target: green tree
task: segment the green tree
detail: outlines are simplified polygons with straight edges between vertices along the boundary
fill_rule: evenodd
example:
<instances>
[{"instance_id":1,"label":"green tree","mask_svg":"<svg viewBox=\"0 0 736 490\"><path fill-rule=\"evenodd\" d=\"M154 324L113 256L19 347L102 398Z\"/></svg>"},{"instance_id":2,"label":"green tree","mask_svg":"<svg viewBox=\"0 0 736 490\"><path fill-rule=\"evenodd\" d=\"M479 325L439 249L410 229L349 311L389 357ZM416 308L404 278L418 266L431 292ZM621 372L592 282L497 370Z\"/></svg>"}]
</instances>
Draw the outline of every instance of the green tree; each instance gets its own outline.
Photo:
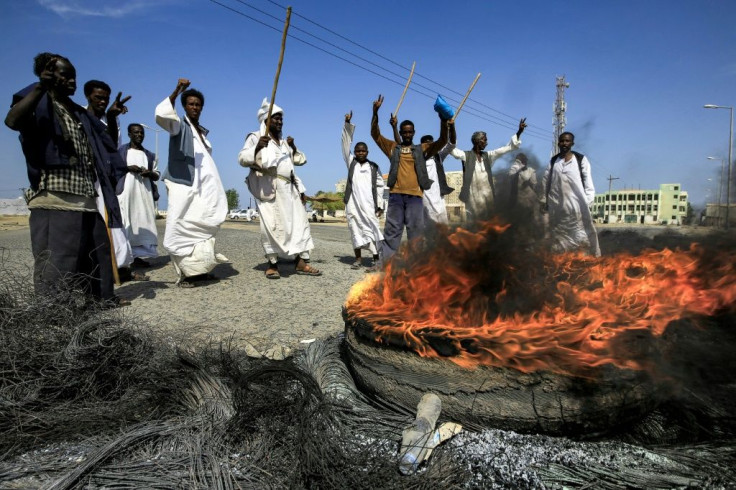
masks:
<instances>
[{"instance_id":1,"label":"green tree","mask_svg":"<svg viewBox=\"0 0 736 490\"><path fill-rule=\"evenodd\" d=\"M228 205L228 209L231 210L239 209L240 206L239 201L239 195L236 189L229 189L225 191Z\"/></svg>"},{"instance_id":2,"label":"green tree","mask_svg":"<svg viewBox=\"0 0 736 490\"><path fill-rule=\"evenodd\" d=\"M344 193L330 192L318 191L314 197L324 199L322 202L312 201L311 208L318 211L329 211L342 210L346 207L343 201Z\"/></svg>"}]
</instances>

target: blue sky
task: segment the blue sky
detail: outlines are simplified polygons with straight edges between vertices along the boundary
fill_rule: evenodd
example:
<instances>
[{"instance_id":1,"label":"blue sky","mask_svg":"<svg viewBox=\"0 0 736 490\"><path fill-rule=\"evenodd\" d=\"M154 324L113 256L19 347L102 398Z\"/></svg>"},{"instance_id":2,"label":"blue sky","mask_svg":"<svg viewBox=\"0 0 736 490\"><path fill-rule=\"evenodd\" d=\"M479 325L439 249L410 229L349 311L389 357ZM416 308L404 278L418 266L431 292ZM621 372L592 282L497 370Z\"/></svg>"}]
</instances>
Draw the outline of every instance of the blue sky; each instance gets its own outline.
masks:
<instances>
[{"instance_id":1,"label":"blue sky","mask_svg":"<svg viewBox=\"0 0 736 490\"><path fill-rule=\"evenodd\" d=\"M292 22L276 102L284 108L285 131L308 156L308 164L297 171L311 193L331 189L346 172L339 147L344 114L353 109L357 140L369 142L370 157L386 172L389 164L369 137L371 103L380 92L386 99L381 112L382 132L389 133L388 118L396 106L413 60L417 62L414 80L398 116L414 120L418 135L438 132L438 119L432 107L436 93L458 101L479 71L482 76L457 122L459 148L469 149L472 131L486 130L490 146L505 145L522 116L531 126L522 138L522 149L546 164L551 146L555 76L565 75L570 86L567 92L567 129L576 134L576 148L590 157L597 192L608 190L608 175L618 177L612 188L655 188L661 183L681 183L695 205L716 200L721 163L706 159L728 155L729 110L703 110L703 104L736 106L736 3L730 0L564 1L543 0L439 2L305 0L292 2ZM257 129L256 113L263 96L270 96L279 52L286 0L128 0L32 0L5 3L0 23L0 58L4 69L0 89L9 104L12 93L34 81L31 58L45 50L66 55L77 68L79 88L74 100L85 103L81 87L87 79L100 79L132 98L120 126L137 121L154 127L154 107L172 92L178 77L189 78L207 97L201 123L209 129L214 155L225 187L237 189L245 207L249 196L243 181L248 171L236 163L246 134ZM17 197L28 181L16 133L3 126L0 130L3 175L0 197ZM161 168L166 165L168 136L160 134ZM156 135L148 130L145 145L153 151ZM459 170L459 162L450 159L448 170ZM510 163L501 160L498 172Z\"/></svg>"}]
</instances>

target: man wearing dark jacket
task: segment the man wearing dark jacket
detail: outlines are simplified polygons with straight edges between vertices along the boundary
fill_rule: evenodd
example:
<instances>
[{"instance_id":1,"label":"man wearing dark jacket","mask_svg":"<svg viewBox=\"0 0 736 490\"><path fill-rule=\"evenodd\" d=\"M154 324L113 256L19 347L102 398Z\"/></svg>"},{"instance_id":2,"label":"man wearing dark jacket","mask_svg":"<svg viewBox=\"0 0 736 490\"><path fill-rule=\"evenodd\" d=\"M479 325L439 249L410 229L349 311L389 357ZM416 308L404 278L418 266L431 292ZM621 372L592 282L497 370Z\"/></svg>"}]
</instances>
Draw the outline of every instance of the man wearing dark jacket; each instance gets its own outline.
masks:
<instances>
[{"instance_id":1,"label":"man wearing dark jacket","mask_svg":"<svg viewBox=\"0 0 736 490\"><path fill-rule=\"evenodd\" d=\"M26 160L30 186L25 195L31 212L30 221L31 240L34 257L34 285L38 295L53 295L69 287L81 289L106 305L125 305L131 302L114 296L113 267L107 224L97 209L96 198L102 197L111 228L122 225L115 189L117 181L124 176L125 167L104 125L90 117L87 111L69 98L76 92L76 70L70 61L62 56L43 53L35 59L39 80L13 96L13 104L4 122L10 128L20 132L20 140Z\"/></svg>"}]
</instances>

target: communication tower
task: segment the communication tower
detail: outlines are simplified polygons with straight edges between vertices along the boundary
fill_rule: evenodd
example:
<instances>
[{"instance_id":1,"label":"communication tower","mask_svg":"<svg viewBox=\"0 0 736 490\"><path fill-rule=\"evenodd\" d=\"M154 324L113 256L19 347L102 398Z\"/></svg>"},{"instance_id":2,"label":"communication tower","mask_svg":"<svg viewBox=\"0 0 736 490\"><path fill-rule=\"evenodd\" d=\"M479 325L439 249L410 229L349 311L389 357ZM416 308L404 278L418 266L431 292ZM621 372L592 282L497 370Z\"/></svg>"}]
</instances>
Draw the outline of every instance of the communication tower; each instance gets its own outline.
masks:
<instances>
[{"instance_id":1,"label":"communication tower","mask_svg":"<svg viewBox=\"0 0 736 490\"><path fill-rule=\"evenodd\" d=\"M554 115L553 119L554 133L554 137L552 150L552 154L555 155L560 152L557 144L559 137L564 131L566 124L566 104L564 97L565 89L571 86L566 81L564 75L556 77L556 99L553 107Z\"/></svg>"}]
</instances>

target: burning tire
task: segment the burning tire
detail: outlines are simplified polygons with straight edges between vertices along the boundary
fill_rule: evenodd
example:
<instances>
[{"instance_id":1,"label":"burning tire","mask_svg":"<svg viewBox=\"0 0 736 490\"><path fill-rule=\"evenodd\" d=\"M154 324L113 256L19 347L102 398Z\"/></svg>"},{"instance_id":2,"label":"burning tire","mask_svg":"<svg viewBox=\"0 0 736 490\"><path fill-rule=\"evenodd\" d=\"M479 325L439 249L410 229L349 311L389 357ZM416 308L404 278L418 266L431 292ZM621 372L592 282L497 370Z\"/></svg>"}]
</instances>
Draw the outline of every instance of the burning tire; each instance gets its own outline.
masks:
<instances>
[{"instance_id":1,"label":"burning tire","mask_svg":"<svg viewBox=\"0 0 736 490\"><path fill-rule=\"evenodd\" d=\"M363 319L346 317L346 354L356 382L362 389L412 411L423 395L428 392L436 393L442 399L442 418L458 422L470 428L492 427L523 432L536 432L555 435L576 435L595 436L638 419L655 407L659 398L656 387L643 372L619 369L611 366L601 368L593 380L544 372L524 373L511 369L484 367L471 370L460 367L449 360L423 358L412 352L399 348L376 343L370 333L371 325Z\"/></svg>"}]
</instances>

